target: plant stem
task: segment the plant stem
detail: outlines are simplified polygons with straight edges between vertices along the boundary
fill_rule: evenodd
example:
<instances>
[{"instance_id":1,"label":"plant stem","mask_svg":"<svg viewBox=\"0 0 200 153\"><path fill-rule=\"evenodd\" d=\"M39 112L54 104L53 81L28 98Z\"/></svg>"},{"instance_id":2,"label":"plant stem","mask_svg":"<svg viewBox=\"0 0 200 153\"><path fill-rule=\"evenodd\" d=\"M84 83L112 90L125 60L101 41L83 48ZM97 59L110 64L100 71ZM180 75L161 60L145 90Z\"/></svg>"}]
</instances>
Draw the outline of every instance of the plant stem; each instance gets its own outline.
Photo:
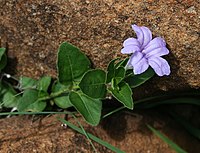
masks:
<instances>
[{"instance_id":1,"label":"plant stem","mask_svg":"<svg viewBox=\"0 0 200 153\"><path fill-rule=\"evenodd\" d=\"M87 133L81 124L78 120L75 115L72 114L73 117L76 121L82 130L84 135L85 135L92 147L95 153L97 153L97 151L94 145L89 137Z\"/></svg>"},{"instance_id":2,"label":"plant stem","mask_svg":"<svg viewBox=\"0 0 200 153\"><path fill-rule=\"evenodd\" d=\"M13 115L30 115L45 114L68 114L72 115L75 113L73 112L66 111L62 112L53 112L49 111L51 112L4 112L0 113L0 116Z\"/></svg>"},{"instance_id":3,"label":"plant stem","mask_svg":"<svg viewBox=\"0 0 200 153\"><path fill-rule=\"evenodd\" d=\"M38 99L37 101L44 101L49 100L53 98L57 97L65 93L68 93L72 90L66 89L60 91L53 93L52 93L48 96L43 97Z\"/></svg>"},{"instance_id":4,"label":"plant stem","mask_svg":"<svg viewBox=\"0 0 200 153\"><path fill-rule=\"evenodd\" d=\"M123 109L125 109L125 106L121 106L123 107L120 107L104 115L102 118L105 118Z\"/></svg>"}]
</instances>

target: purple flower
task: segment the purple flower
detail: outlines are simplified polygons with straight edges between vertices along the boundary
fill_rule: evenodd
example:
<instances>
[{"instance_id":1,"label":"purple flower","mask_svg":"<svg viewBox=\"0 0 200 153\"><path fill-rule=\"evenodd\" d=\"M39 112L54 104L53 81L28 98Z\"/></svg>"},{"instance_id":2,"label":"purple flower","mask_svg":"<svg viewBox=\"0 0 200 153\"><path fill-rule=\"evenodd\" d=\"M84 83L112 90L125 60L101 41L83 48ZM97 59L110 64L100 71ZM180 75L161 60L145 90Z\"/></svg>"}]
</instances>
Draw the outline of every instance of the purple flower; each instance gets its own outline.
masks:
<instances>
[{"instance_id":1,"label":"purple flower","mask_svg":"<svg viewBox=\"0 0 200 153\"><path fill-rule=\"evenodd\" d=\"M161 56L169 54L169 50L166 48L166 44L164 40L160 37L155 37L157 38L152 39L152 34L150 30L146 27L142 26L143 27L140 27L136 25L132 25L132 28L135 32L137 36L137 40L136 38L129 38L124 41L123 46L124 47L121 51L122 54L132 54L126 66L126 69L133 69L134 74L140 74L146 71L150 65L154 70L155 72L158 76L169 75L170 73L170 67L167 61L161 57Z\"/></svg>"}]
</instances>

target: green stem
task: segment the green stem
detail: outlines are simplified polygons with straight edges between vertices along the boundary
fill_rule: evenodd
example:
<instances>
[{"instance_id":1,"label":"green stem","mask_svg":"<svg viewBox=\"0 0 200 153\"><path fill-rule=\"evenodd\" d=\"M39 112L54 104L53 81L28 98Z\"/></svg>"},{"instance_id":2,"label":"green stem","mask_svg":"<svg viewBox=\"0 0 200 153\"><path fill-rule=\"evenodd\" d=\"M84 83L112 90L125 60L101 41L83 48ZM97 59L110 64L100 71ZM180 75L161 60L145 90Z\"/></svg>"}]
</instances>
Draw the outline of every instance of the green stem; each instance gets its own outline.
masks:
<instances>
[{"instance_id":1,"label":"green stem","mask_svg":"<svg viewBox=\"0 0 200 153\"><path fill-rule=\"evenodd\" d=\"M68 93L72 90L66 89L60 91L53 93L52 92L49 96L43 97L38 99L38 101L44 101L49 100L53 98L57 97L63 94L64 93Z\"/></svg>"},{"instance_id":2,"label":"green stem","mask_svg":"<svg viewBox=\"0 0 200 153\"><path fill-rule=\"evenodd\" d=\"M120 107L104 115L102 118L105 118L123 109L125 109L125 106L121 106L123 107Z\"/></svg>"},{"instance_id":3,"label":"green stem","mask_svg":"<svg viewBox=\"0 0 200 153\"><path fill-rule=\"evenodd\" d=\"M77 112L73 112L66 111L62 112L4 112L0 113L0 116L13 115L31 115L46 114L68 114L72 115L76 113Z\"/></svg>"},{"instance_id":4,"label":"green stem","mask_svg":"<svg viewBox=\"0 0 200 153\"><path fill-rule=\"evenodd\" d=\"M92 147L95 153L97 153L97 151L94 145L89 137L87 133L81 124L78 120L75 115L72 114L73 117L76 121L82 130L84 135L85 135Z\"/></svg>"}]
</instances>

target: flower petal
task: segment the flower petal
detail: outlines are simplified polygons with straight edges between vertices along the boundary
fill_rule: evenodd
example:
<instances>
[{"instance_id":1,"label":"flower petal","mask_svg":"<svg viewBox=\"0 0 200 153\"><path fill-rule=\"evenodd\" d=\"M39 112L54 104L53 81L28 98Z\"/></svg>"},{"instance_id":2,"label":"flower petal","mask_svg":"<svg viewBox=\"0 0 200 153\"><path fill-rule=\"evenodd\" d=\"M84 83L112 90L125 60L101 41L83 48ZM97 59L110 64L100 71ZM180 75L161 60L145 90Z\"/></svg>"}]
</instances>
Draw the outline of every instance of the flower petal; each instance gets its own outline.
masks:
<instances>
[{"instance_id":1,"label":"flower petal","mask_svg":"<svg viewBox=\"0 0 200 153\"><path fill-rule=\"evenodd\" d=\"M169 54L169 50L165 47L159 47L161 48L157 48L149 51L147 50L146 52L148 53L144 56L147 58L151 57L152 56L156 56L157 57Z\"/></svg>"},{"instance_id":2,"label":"flower petal","mask_svg":"<svg viewBox=\"0 0 200 153\"><path fill-rule=\"evenodd\" d=\"M139 46L131 45L127 45L129 46L125 46L121 51L122 54L130 54L135 52L141 49L137 47Z\"/></svg>"},{"instance_id":3,"label":"flower petal","mask_svg":"<svg viewBox=\"0 0 200 153\"><path fill-rule=\"evenodd\" d=\"M164 59L160 57L156 57L152 56L152 57L148 59L148 62L149 64L154 70L158 76L169 75L170 73L170 67L167 61Z\"/></svg>"},{"instance_id":4,"label":"flower petal","mask_svg":"<svg viewBox=\"0 0 200 153\"><path fill-rule=\"evenodd\" d=\"M140 27L134 24L133 26L132 24L132 28L135 32L137 36L137 38L141 46L142 46L144 40L144 36L143 32Z\"/></svg>"},{"instance_id":5,"label":"flower petal","mask_svg":"<svg viewBox=\"0 0 200 153\"><path fill-rule=\"evenodd\" d=\"M136 25L132 25L132 28L135 32L137 36L139 43L140 41L141 48L144 48L152 39L152 34L150 30L146 27L142 26L143 27L140 27Z\"/></svg>"},{"instance_id":6,"label":"flower petal","mask_svg":"<svg viewBox=\"0 0 200 153\"><path fill-rule=\"evenodd\" d=\"M143 54L140 52L134 52L136 53L132 54L128 62L127 61L127 66L126 64L125 69L132 69L134 66L135 65L143 58Z\"/></svg>"},{"instance_id":7,"label":"flower petal","mask_svg":"<svg viewBox=\"0 0 200 153\"><path fill-rule=\"evenodd\" d=\"M131 58L130 58L127 63L125 67L125 70L132 69L133 69L133 67L131 63Z\"/></svg>"},{"instance_id":8,"label":"flower petal","mask_svg":"<svg viewBox=\"0 0 200 153\"><path fill-rule=\"evenodd\" d=\"M159 37L157 37L155 38L149 42L147 46L146 46L142 52L145 54L147 54L153 50L159 48L167 46L166 45L166 44L163 38Z\"/></svg>"},{"instance_id":9,"label":"flower petal","mask_svg":"<svg viewBox=\"0 0 200 153\"><path fill-rule=\"evenodd\" d=\"M143 57L143 54L140 52L136 52L131 56L130 61L132 66L133 66L139 62Z\"/></svg>"},{"instance_id":10,"label":"flower petal","mask_svg":"<svg viewBox=\"0 0 200 153\"><path fill-rule=\"evenodd\" d=\"M124 47L121 51L122 54L130 54L135 52L136 51L140 51L140 44L138 40L134 38L129 38L125 40L123 44Z\"/></svg>"},{"instance_id":11,"label":"flower petal","mask_svg":"<svg viewBox=\"0 0 200 153\"><path fill-rule=\"evenodd\" d=\"M142 26L141 28L143 32L144 38L142 46L143 49L152 39L152 34L150 30L146 27L144 27Z\"/></svg>"},{"instance_id":12,"label":"flower petal","mask_svg":"<svg viewBox=\"0 0 200 153\"><path fill-rule=\"evenodd\" d=\"M146 58L142 58L137 64L133 65L133 71L135 75L138 74L140 74L144 72L148 69L149 65Z\"/></svg>"},{"instance_id":13,"label":"flower petal","mask_svg":"<svg viewBox=\"0 0 200 153\"><path fill-rule=\"evenodd\" d=\"M125 40L123 44L124 47L130 45L134 45L140 47L140 44L138 40L134 38L129 38Z\"/></svg>"}]
</instances>

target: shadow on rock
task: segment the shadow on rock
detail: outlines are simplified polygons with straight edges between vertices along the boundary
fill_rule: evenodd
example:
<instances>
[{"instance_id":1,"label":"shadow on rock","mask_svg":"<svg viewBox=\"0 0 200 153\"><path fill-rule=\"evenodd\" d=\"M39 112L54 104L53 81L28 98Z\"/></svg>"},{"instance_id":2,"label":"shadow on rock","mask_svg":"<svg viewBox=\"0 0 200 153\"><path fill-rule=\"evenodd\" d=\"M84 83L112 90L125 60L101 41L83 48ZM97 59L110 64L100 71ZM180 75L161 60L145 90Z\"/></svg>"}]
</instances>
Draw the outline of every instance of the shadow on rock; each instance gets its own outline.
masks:
<instances>
[{"instance_id":1,"label":"shadow on rock","mask_svg":"<svg viewBox=\"0 0 200 153\"><path fill-rule=\"evenodd\" d=\"M114 115L112 115L104 119L101 124L102 128L106 131L109 136L115 140L120 141L122 141L125 137L127 126L127 119L126 121L125 116L123 112L119 112Z\"/></svg>"}]
</instances>

